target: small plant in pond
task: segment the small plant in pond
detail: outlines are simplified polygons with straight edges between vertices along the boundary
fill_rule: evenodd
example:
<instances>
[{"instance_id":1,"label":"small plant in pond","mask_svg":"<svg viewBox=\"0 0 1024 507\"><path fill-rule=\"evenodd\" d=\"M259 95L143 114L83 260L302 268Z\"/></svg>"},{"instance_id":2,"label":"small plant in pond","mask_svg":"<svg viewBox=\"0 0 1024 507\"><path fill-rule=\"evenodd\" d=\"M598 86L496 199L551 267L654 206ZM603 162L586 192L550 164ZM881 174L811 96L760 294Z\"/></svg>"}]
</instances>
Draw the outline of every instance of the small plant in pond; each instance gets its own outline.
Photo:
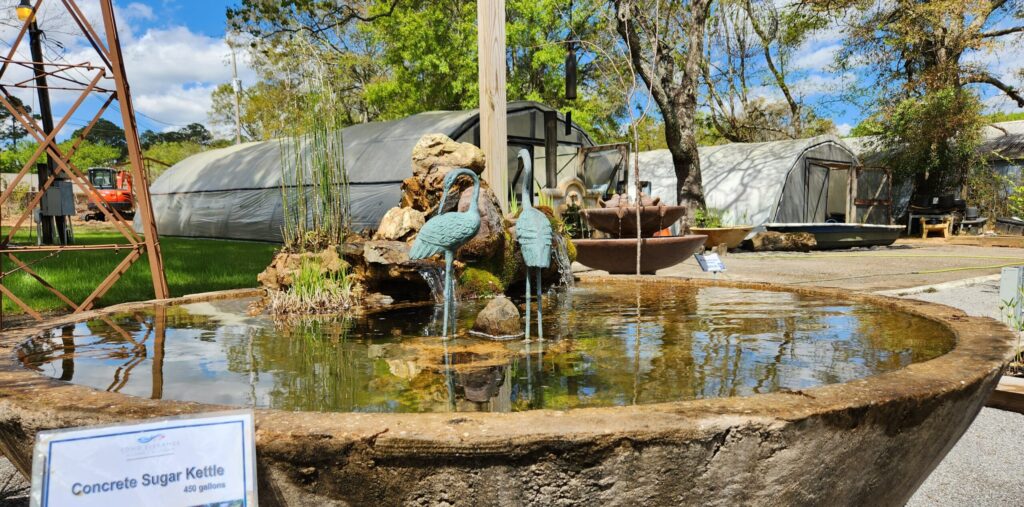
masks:
<instances>
[{"instance_id":1,"label":"small plant in pond","mask_svg":"<svg viewBox=\"0 0 1024 507\"><path fill-rule=\"evenodd\" d=\"M521 210L518 197L514 192L510 192L509 198L508 209L508 216L513 218L518 217Z\"/></svg>"},{"instance_id":2,"label":"small plant in pond","mask_svg":"<svg viewBox=\"0 0 1024 507\"><path fill-rule=\"evenodd\" d=\"M293 276L293 284L284 291L275 291L270 294L268 307L275 315L304 314L325 314L338 313L351 308L360 301L361 290L350 277L346 266L342 264L338 270L331 270L319 257L304 257Z\"/></svg>"},{"instance_id":3,"label":"small plant in pond","mask_svg":"<svg viewBox=\"0 0 1024 507\"><path fill-rule=\"evenodd\" d=\"M717 228L722 227L724 212L721 210L713 208L701 208L696 211L694 218L697 227L704 228Z\"/></svg>"}]
</instances>

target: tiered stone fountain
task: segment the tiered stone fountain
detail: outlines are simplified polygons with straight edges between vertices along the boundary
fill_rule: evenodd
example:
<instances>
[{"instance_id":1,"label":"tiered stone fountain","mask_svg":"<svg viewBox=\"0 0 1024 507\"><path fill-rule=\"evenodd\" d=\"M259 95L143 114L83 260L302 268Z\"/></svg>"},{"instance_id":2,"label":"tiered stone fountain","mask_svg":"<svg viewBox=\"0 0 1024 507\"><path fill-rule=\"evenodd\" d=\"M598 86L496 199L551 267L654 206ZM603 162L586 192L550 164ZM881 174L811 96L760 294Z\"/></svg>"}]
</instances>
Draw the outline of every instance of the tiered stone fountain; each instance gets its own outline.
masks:
<instances>
[{"instance_id":1,"label":"tiered stone fountain","mask_svg":"<svg viewBox=\"0 0 1024 507\"><path fill-rule=\"evenodd\" d=\"M604 207L584 209L582 213L589 226L608 237L599 239L573 239L577 252L577 261L589 267L606 271L611 274L636 274L637 206L629 204L626 197L617 194L607 201L598 201ZM653 199L641 193L640 206L640 222L641 248L640 271L644 274L653 274L657 271L680 263L702 248L707 238L703 235L663 236L655 237L656 233L670 226L686 215L686 207L661 204L658 198Z\"/></svg>"}]
</instances>

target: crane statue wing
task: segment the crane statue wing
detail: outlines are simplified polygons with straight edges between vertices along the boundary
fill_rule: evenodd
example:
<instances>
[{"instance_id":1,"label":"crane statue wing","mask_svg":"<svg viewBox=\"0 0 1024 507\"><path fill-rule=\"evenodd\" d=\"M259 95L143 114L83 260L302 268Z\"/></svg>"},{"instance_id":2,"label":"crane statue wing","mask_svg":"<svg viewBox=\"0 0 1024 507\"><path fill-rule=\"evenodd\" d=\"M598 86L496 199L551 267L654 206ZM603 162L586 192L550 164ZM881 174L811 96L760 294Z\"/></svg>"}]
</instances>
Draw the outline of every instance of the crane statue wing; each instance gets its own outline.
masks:
<instances>
[{"instance_id":1,"label":"crane statue wing","mask_svg":"<svg viewBox=\"0 0 1024 507\"><path fill-rule=\"evenodd\" d=\"M516 222L516 235L526 266L540 268L549 268L552 251L553 230L547 216L533 208L526 208Z\"/></svg>"},{"instance_id":2,"label":"crane statue wing","mask_svg":"<svg viewBox=\"0 0 1024 507\"><path fill-rule=\"evenodd\" d=\"M410 259L423 259L448 250L454 251L474 237L479 230L480 224L479 216L474 217L468 213L446 213L434 217L424 225L415 239L410 252Z\"/></svg>"}]
</instances>

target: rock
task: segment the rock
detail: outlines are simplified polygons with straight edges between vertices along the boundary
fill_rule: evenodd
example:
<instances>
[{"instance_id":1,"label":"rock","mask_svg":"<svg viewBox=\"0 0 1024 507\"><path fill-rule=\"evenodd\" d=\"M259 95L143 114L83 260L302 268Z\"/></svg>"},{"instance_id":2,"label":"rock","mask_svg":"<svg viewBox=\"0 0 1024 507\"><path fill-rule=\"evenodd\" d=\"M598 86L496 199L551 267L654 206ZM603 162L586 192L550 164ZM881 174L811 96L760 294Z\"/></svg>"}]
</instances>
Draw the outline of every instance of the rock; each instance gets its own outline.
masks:
<instances>
[{"instance_id":1,"label":"rock","mask_svg":"<svg viewBox=\"0 0 1024 507\"><path fill-rule=\"evenodd\" d=\"M409 253L410 247L407 243L400 241L372 240L364 243L364 249L363 254L365 262L388 265L400 265L409 262Z\"/></svg>"},{"instance_id":2,"label":"rock","mask_svg":"<svg viewBox=\"0 0 1024 507\"><path fill-rule=\"evenodd\" d=\"M428 134L421 139L414 148L412 155L413 176L403 181L401 205L425 212L432 212L440 200L445 175L453 169L465 167L479 174L483 172L485 165L484 153L477 147L468 143L459 143L442 134Z\"/></svg>"},{"instance_id":3,"label":"rock","mask_svg":"<svg viewBox=\"0 0 1024 507\"><path fill-rule=\"evenodd\" d=\"M755 251L797 251L806 252L815 248L817 244L813 234L804 232L796 233L783 233L771 231L765 231L754 236L751 240Z\"/></svg>"},{"instance_id":4,"label":"rock","mask_svg":"<svg viewBox=\"0 0 1024 507\"><path fill-rule=\"evenodd\" d=\"M468 242L460 248L457 254L459 258L470 260L482 260L491 258L499 253L499 249L503 246L504 240L503 214L500 210L500 206L494 193L488 188L482 188L478 201L481 223L478 233ZM458 211L463 212L468 211L472 197L472 183L466 182L467 188L460 194L457 207Z\"/></svg>"},{"instance_id":5,"label":"rock","mask_svg":"<svg viewBox=\"0 0 1024 507\"><path fill-rule=\"evenodd\" d=\"M469 143L459 143L442 134L428 134L423 136L413 149L412 155L413 175L422 178L428 176L437 169L464 167L472 170L478 174L482 173L485 167L485 155L481 149Z\"/></svg>"},{"instance_id":6,"label":"rock","mask_svg":"<svg viewBox=\"0 0 1024 507\"><path fill-rule=\"evenodd\" d=\"M491 300L478 315L474 324L473 330L492 336L506 336L519 334L523 331L521 319L518 309L512 301L502 295Z\"/></svg>"},{"instance_id":7,"label":"rock","mask_svg":"<svg viewBox=\"0 0 1024 507\"><path fill-rule=\"evenodd\" d=\"M425 216L423 212L409 207L394 207L387 212L382 219L374 236L374 239L385 240L405 240L412 234L418 232L425 222Z\"/></svg>"},{"instance_id":8,"label":"rock","mask_svg":"<svg viewBox=\"0 0 1024 507\"><path fill-rule=\"evenodd\" d=\"M320 252L293 253L283 252L277 254L269 266L257 276L258 282L265 288L272 290L282 290L292 285L295 274L299 271L305 260L314 260L319 264L321 273L337 273L350 267L349 263L342 259L336 246L331 246Z\"/></svg>"}]
</instances>

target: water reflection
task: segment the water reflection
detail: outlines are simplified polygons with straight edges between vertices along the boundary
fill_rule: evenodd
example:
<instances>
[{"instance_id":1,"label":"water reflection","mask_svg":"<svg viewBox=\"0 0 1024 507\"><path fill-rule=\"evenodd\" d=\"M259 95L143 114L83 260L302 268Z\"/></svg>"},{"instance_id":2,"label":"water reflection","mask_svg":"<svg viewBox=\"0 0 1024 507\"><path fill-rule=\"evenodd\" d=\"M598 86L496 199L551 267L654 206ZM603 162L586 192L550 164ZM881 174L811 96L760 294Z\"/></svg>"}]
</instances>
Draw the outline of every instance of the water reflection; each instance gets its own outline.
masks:
<instances>
[{"instance_id":1,"label":"water reflection","mask_svg":"<svg viewBox=\"0 0 1024 507\"><path fill-rule=\"evenodd\" d=\"M864 377L934 357L951 349L954 339L939 325L920 318L868 306L815 299L793 294L720 288L697 289L660 285L646 286L626 283L581 286L551 296L545 303L546 343L492 342L463 337L446 343L431 334L439 317L432 307L402 309L357 319L307 320L286 325L246 314L248 300L216 301L120 314L57 329L26 343L18 351L25 365L51 377L135 396L297 410L391 412L504 411L637 404L672 400L744 395L805 388ZM468 328L479 306L466 300L461 306L460 329Z\"/></svg>"}]
</instances>

